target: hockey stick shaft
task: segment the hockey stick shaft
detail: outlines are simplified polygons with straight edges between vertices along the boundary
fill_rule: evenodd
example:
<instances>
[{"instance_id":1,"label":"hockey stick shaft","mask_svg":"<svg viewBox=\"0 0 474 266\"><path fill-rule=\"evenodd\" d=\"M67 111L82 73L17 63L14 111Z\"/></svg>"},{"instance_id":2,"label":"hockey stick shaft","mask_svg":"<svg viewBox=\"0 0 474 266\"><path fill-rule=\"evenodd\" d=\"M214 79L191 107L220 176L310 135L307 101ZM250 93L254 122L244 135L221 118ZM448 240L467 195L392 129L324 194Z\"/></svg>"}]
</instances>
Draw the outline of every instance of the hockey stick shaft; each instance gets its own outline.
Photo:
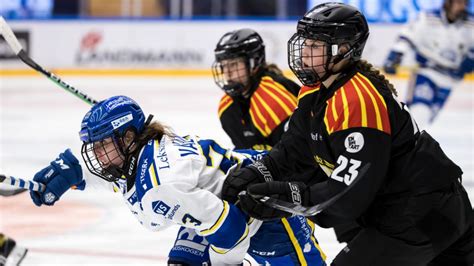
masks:
<instances>
[{"instance_id":1,"label":"hockey stick shaft","mask_svg":"<svg viewBox=\"0 0 474 266\"><path fill-rule=\"evenodd\" d=\"M13 51L17 57L21 59L22 61L33 69L39 72L58 85L62 88L67 91L89 104L93 105L98 102L91 97L65 82L61 79L52 73L46 70L38 64L30 57L27 54L23 49L21 45L11 29L2 16L0 16L0 32L3 36L7 43Z\"/></svg>"},{"instance_id":2,"label":"hockey stick shaft","mask_svg":"<svg viewBox=\"0 0 474 266\"><path fill-rule=\"evenodd\" d=\"M0 174L0 184L6 184L15 187L27 190L41 192L45 190L45 186L42 184L35 181L22 179L23 178L18 178L10 176L8 176Z\"/></svg>"},{"instance_id":3,"label":"hockey stick shaft","mask_svg":"<svg viewBox=\"0 0 474 266\"><path fill-rule=\"evenodd\" d=\"M359 172L359 178L357 178L348 186L344 190L327 200L314 206L306 207L299 204L288 202L265 196L265 197L258 199L263 203L273 208L291 213L308 217L309 216L313 216L323 211L332 205L342 197L356 185L359 181L365 174L370 167L370 163L365 164Z\"/></svg>"}]
</instances>

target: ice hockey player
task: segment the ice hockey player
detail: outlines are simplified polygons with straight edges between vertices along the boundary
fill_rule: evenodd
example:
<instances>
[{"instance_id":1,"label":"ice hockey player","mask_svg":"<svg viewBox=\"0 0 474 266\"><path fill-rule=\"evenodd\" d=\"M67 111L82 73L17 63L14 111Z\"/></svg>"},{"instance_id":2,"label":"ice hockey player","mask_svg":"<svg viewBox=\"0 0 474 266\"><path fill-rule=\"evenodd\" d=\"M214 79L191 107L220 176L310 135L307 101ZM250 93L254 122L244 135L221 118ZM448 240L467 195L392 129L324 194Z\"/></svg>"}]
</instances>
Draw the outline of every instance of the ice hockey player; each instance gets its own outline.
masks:
<instances>
[{"instance_id":1,"label":"ice hockey player","mask_svg":"<svg viewBox=\"0 0 474 266\"><path fill-rule=\"evenodd\" d=\"M451 92L460 82L466 73L472 72L474 68L474 22L471 16L467 16L468 0L445 0L441 10L427 13L422 12L416 20L410 23L403 29L384 64L385 73L395 74L405 54L414 54L417 65L410 78L407 103L421 130L427 128L435 119L445 104Z\"/></svg>"},{"instance_id":2,"label":"ice hockey player","mask_svg":"<svg viewBox=\"0 0 474 266\"><path fill-rule=\"evenodd\" d=\"M322 227L331 227L348 220L356 220L362 229L335 258L332 264L338 266L397 265L472 265L474 253L474 239L472 206L461 182L462 170L446 156L438 144L427 132L418 130L405 105L395 99L396 91L386 78L361 57L369 32L368 24L363 14L352 6L339 3L326 3L314 7L298 21L297 31L289 41L288 53L290 68L305 86L301 90L305 92L290 120L289 128L267 156L255 163L237 170L226 178L222 191L222 197L232 202L237 198L237 194L246 189L247 194L239 197L239 204L246 213L257 219L288 217L289 213L271 208L259 200L265 197L274 198L308 207L316 205L344 192L344 196L322 212L310 218ZM310 147L314 159L328 176L326 181L308 185L302 182L283 182L280 169L290 167L304 155L300 150Z\"/></svg>"},{"instance_id":3,"label":"ice hockey player","mask_svg":"<svg viewBox=\"0 0 474 266\"><path fill-rule=\"evenodd\" d=\"M215 49L215 61L213 65L213 74L216 84L226 93L219 102L218 114L223 128L237 149L248 148L268 150L279 141L285 126L297 103L297 97L300 86L285 77L280 69L274 64L266 63L265 45L260 35L252 29L241 29L225 33L218 42Z\"/></svg>"},{"instance_id":4,"label":"ice hockey player","mask_svg":"<svg viewBox=\"0 0 474 266\"><path fill-rule=\"evenodd\" d=\"M0 233L0 266L10 265L13 266L20 265L20 264L26 255L28 250L25 248L21 247L17 245L15 240L4 235L4 234Z\"/></svg>"},{"instance_id":5,"label":"ice hockey player","mask_svg":"<svg viewBox=\"0 0 474 266\"><path fill-rule=\"evenodd\" d=\"M279 265L299 265L299 261L313 265L325 265L312 234L312 224L307 224L305 217L296 217L286 220L286 230L293 233L291 242L300 249L295 250L292 245L272 246L267 236L259 234L259 228L263 222L248 217L236 206L220 199L221 188L228 172L232 172L260 157L262 153L251 150L236 152L222 148L215 141L191 136L178 136L158 122L151 122L152 115L146 120L143 112L136 102L125 96L114 96L98 103L85 116L81 124L80 138L84 142L81 151L85 164L92 176L83 175L82 167L69 149L64 152L48 166L35 175L34 180L45 184L47 188L43 193L32 192L31 197L36 205L52 205L72 186L82 189L92 186L105 185L112 191L121 192L128 207L143 226L153 231L157 231L174 224L189 228L205 239L202 243L208 256L196 257L197 261L187 261L183 263L170 260L169 265L201 265L209 262L215 265L234 265L242 263L247 252L258 262Z\"/></svg>"}]
</instances>

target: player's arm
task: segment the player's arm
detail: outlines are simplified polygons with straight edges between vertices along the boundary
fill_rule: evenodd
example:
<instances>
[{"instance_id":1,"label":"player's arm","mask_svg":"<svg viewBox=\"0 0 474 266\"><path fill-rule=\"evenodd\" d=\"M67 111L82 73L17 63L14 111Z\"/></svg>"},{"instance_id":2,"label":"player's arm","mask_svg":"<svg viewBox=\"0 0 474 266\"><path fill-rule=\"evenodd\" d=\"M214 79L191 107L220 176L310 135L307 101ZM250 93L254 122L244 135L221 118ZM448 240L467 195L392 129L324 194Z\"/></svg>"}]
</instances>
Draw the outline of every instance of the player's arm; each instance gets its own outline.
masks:
<instances>
[{"instance_id":1,"label":"player's arm","mask_svg":"<svg viewBox=\"0 0 474 266\"><path fill-rule=\"evenodd\" d=\"M420 30L424 27L426 16L424 13L420 13L419 17L414 21L404 26L397 38L386 59L383 66L385 72L391 74L395 74L398 67L401 63L405 54L410 51L416 50L417 35L420 34Z\"/></svg>"},{"instance_id":2,"label":"player's arm","mask_svg":"<svg viewBox=\"0 0 474 266\"><path fill-rule=\"evenodd\" d=\"M151 217L150 221L159 224L165 224L170 222L190 228L195 229L198 234L205 236L214 248L226 252L230 250L244 240L247 241L249 230L246 216L235 206L227 202L220 199L215 195L208 191L193 187L186 183L177 183L175 184L163 184L148 191L142 201L142 206L147 216Z\"/></svg>"}]
</instances>

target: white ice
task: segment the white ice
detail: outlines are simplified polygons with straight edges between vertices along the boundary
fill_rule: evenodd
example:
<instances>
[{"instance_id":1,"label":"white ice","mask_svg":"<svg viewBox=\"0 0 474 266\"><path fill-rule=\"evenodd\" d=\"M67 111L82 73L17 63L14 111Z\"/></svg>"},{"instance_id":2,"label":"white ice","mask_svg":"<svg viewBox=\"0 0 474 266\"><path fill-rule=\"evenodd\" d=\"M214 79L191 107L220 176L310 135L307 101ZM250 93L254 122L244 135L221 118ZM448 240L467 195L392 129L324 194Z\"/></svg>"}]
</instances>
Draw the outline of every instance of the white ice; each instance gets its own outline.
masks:
<instances>
[{"instance_id":1,"label":"white ice","mask_svg":"<svg viewBox=\"0 0 474 266\"><path fill-rule=\"evenodd\" d=\"M23 265L166 265L166 257L174 241L177 227L157 233L149 232L142 228L122 202L121 196L96 191L92 192L70 191L52 208L34 206L27 193L12 197L0 197L0 231L15 238L20 245L30 248ZM71 148L78 157L80 144L78 137L80 122L89 106L40 75L32 77L0 77L0 173L29 179L67 147ZM147 77L63 77L68 82L96 99L122 94L130 96L139 102L146 113L154 114L155 118L174 128L177 133L191 133L215 139L225 146L232 145L220 126L217 116L217 107L221 93L209 77ZM472 200L474 191L474 98L473 83L466 83L455 89L447 105L430 131L450 157L462 167L464 172L464 182ZM317 228L316 235L330 262L343 246L337 243L332 230ZM403 95L406 81L394 81Z\"/></svg>"}]
</instances>

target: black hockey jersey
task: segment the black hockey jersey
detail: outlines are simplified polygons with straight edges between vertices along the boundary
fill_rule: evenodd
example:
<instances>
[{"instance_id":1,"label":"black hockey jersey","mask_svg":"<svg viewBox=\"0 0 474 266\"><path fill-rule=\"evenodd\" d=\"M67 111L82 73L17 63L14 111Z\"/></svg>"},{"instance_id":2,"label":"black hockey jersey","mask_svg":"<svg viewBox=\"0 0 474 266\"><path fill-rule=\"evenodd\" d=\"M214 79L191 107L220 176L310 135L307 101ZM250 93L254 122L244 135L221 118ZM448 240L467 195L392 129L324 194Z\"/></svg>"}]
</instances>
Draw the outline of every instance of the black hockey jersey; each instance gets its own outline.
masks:
<instances>
[{"instance_id":1,"label":"black hockey jersey","mask_svg":"<svg viewBox=\"0 0 474 266\"><path fill-rule=\"evenodd\" d=\"M244 99L241 97L231 97L225 94L221 99L219 105L218 112L222 127L231 139L236 149L252 148L257 149L269 149L279 141L284 131L285 124L295 108L297 103L297 97L300 87L292 81L282 76L267 71L262 74L259 82L252 88L253 92L249 99Z\"/></svg>"},{"instance_id":2,"label":"black hockey jersey","mask_svg":"<svg viewBox=\"0 0 474 266\"><path fill-rule=\"evenodd\" d=\"M284 134L281 140L264 160L276 180L284 180L287 172L294 164L302 159L307 149L311 150L312 160L327 176L326 181L315 184L311 187L311 200L313 204L322 202L342 191L353 182L359 179L342 198L326 211L316 216L315 221L322 226L334 226L340 222L357 219L365 214L369 215L372 208L380 208L397 198L431 191L445 187L461 176L463 171L443 153L438 143L425 132L419 132L406 106L397 100L385 82L371 72L364 71L355 66L343 74L327 89L323 86L311 87L303 87L300 92L298 106L290 120L288 131Z\"/></svg>"}]
</instances>

